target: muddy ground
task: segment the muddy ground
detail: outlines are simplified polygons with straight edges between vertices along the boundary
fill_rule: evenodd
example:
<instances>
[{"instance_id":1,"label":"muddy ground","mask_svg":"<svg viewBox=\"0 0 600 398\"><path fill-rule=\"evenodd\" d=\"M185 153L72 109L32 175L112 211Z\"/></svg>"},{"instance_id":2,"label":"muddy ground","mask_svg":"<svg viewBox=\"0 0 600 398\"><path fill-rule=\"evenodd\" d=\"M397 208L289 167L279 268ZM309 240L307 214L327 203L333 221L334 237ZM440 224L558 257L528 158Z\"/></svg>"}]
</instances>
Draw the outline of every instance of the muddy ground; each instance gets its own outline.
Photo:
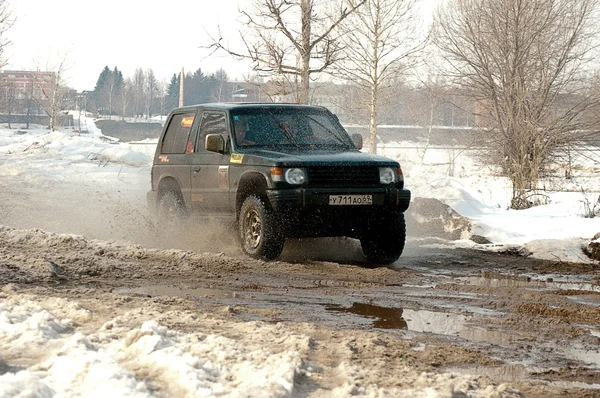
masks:
<instances>
[{"instance_id":1,"label":"muddy ground","mask_svg":"<svg viewBox=\"0 0 600 398\"><path fill-rule=\"evenodd\" d=\"M356 388L373 385L390 395L423 384L422 373L430 383L442 382L437 375L475 375L455 396L517 396L539 397L566 396L589 397L600 396L600 268L596 265L541 261L514 255L449 248L436 238L409 238L404 256L392 266L373 269L366 266L355 241L338 239L287 242L281 261L265 262L248 259L241 254L235 238L222 223L197 221L185 231L167 238L151 224L143 210L142 188L132 191L137 177L125 175L110 189L93 180L79 185L44 174L39 176L3 175L0 184L0 238L0 300L29 295L39 301L59 297L78 303L95 315L78 326L83 332L123 315L125 324L135 327L145 318L155 319L163 325L185 333L197 331L225 336L252 346L256 335L239 326L252 321L275 326L309 337L310 343L302 352L303 373L294 380L295 397L323 397L347 381L351 372ZM276 351L281 341L259 341ZM346 376L339 375L340 364L345 364ZM8 354L4 353L6 362L19 359ZM464 391L475 391L479 394L465 395ZM57 264L53 273L49 262Z\"/></svg>"},{"instance_id":2,"label":"muddy ground","mask_svg":"<svg viewBox=\"0 0 600 398\"><path fill-rule=\"evenodd\" d=\"M94 313L96 325L133 310L155 316L164 326L187 333L197 330L243 340L243 333L233 325L241 322L256 321L282 325L289 330L309 336L311 343L302 360L310 371L296 381L296 396L327 396L326 392L336 386L336 368L344 361L361 370L360 383L389 389L413 387L415 380L405 375L408 369L419 372L479 375L477 389L491 385L499 396L600 396L600 291L598 266L546 262L520 257L466 250L437 249L428 240L410 241L405 254L394 266L372 269L365 266L354 242L340 239L311 241L310 250L298 242L289 243L283 261L267 262L252 260L234 253L205 252L150 249L135 245L90 240L85 237L3 227L0 231L0 281L5 296L31 294L38 298L59 297L73 300ZM335 252L344 253L342 261L336 261ZM53 274L49 260L58 266ZM329 250L317 250L321 244Z\"/></svg>"}]
</instances>

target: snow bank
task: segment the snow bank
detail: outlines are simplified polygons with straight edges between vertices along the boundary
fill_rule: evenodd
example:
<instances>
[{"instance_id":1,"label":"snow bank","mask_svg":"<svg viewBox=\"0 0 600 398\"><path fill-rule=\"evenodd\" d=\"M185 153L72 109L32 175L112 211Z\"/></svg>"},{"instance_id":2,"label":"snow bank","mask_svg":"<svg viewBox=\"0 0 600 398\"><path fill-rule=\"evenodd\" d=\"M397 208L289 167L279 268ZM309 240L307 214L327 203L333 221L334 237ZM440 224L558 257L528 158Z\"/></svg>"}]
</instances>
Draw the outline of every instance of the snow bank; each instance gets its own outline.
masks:
<instances>
[{"instance_id":1,"label":"snow bank","mask_svg":"<svg viewBox=\"0 0 600 398\"><path fill-rule=\"evenodd\" d=\"M293 389L295 377L301 373L302 358L298 347L308 347L308 337L286 334L286 349L280 352L270 352L267 348L252 348L228 338L199 332L192 334L184 334L160 325L149 316L139 327L131 328L126 324L127 316L115 318L87 335L77 331L78 324L73 319L85 323L91 320L92 314L73 303L60 299L38 303L33 296L10 295L3 296L0 305L0 352L6 363L18 365L0 376L0 397L34 396L149 397L159 390L162 396L253 396L270 397L289 396ZM263 329L262 325L250 324L242 327Z\"/></svg>"}]
</instances>

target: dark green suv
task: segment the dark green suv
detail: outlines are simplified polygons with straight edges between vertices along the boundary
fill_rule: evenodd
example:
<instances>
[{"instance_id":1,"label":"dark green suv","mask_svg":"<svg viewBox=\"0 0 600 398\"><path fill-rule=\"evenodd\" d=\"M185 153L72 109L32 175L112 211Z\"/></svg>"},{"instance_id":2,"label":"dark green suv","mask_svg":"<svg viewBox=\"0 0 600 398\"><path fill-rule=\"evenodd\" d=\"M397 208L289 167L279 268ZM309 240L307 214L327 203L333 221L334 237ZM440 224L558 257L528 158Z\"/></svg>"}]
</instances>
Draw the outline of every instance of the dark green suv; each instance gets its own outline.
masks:
<instances>
[{"instance_id":1,"label":"dark green suv","mask_svg":"<svg viewBox=\"0 0 600 398\"><path fill-rule=\"evenodd\" d=\"M159 139L152 169L152 189L148 194L149 207L166 223L194 212L211 216L225 216L236 222L243 251L254 258L275 259L281 254L286 238L346 236L359 239L367 260L374 264L389 264L398 259L404 248L406 233L404 214L410 203L410 191L405 189L402 171L398 162L387 158L361 152L363 138L357 134L350 137L334 115L323 107L291 104L232 104L214 103L179 108L171 112Z\"/></svg>"}]
</instances>

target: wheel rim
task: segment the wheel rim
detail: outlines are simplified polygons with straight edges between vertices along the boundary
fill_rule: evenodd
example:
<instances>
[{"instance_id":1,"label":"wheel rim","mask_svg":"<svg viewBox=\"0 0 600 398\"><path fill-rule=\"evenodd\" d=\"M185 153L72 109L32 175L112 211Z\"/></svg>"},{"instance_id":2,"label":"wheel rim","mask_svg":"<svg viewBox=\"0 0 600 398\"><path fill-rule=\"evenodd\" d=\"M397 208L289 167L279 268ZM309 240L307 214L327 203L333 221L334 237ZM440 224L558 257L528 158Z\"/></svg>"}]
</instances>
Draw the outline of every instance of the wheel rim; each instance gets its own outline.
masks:
<instances>
[{"instance_id":1,"label":"wheel rim","mask_svg":"<svg viewBox=\"0 0 600 398\"><path fill-rule=\"evenodd\" d=\"M246 213L244 220L244 236L245 246L249 249L255 250L260 244L262 239L262 225L260 217L256 210L251 210Z\"/></svg>"}]
</instances>

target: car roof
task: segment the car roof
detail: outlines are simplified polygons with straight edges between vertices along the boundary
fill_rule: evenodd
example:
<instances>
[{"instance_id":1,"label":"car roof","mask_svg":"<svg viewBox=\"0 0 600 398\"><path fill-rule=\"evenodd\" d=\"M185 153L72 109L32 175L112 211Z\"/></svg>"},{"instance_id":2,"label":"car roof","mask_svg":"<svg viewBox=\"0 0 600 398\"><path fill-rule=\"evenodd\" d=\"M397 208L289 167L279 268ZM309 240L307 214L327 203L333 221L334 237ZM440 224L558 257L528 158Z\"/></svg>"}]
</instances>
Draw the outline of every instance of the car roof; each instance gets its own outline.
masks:
<instances>
[{"instance_id":1,"label":"car roof","mask_svg":"<svg viewBox=\"0 0 600 398\"><path fill-rule=\"evenodd\" d=\"M220 102L216 103L206 103L187 106L175 109L179 111L184 110L210 109L217 110L230 110L253 109L291 108L314 109L322 110L326 109L320 106L289 103L250 103L228 102Z\"/></svg>"}]
</instances>

